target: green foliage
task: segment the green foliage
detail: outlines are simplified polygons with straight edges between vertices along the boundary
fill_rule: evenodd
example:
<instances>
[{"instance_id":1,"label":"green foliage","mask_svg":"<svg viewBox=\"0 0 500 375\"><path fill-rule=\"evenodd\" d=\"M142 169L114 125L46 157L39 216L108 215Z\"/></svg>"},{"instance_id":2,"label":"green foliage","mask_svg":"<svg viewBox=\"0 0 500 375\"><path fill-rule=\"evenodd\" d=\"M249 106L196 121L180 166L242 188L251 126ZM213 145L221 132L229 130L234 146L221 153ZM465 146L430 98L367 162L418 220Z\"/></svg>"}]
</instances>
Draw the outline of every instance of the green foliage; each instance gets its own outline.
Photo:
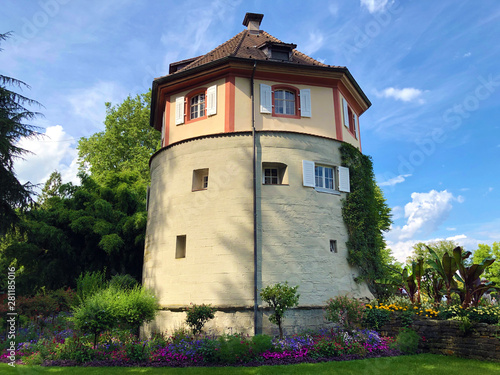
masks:
<instances>
[{"instance_id":1,"label":"green foliage","mask_svg":"<svg viewBox=\"0 0 500 375\"><path fill-rule=\"evenodd\" d=\"M100 271L90 272L89 271L80 274L76 281L77 289L77 295L80 301L83 301L99 291L106 288L107 284L104 271Z\"/></svg>"},{"instance_id":2,"label":"green foliage","mask_svg":"<svg viewBox=\"0 0 500 375\"><path fill-rule=\"evenodd\" d=\"M149 158L159 148L161 135L149 125L151 94L151 90L147 93L138 95L134 98L129 96L121 104L113 106L109 103L105 103L106 108L105 131L96 133L88 138L80 138L78 146L82 169L89 167L92 177L102 184L108 177L120 172L129 171L138 172L142 184L146 187L149 180Z\"/></svg>"},{"instance_id":3,"label":"green foliage","mask_svg":"<svg viewBox=\"0 0 500 375\"><path fill-rule=\"evenodd\" d=\"M86 271L92 272L106 269L106 278L113 274L129 274L137 280L142 279L142 267L147 213L145 209L145 190L143 186L133 184L139 178L137 173L123 172L119 175L111 176L101 185L89 177L81 174L82 186L74 186L67 183L60 188L61 195L49 198L44 205L33 209L23 215L19 227L19 233L11 235L3 248L1 263L6 266L12 265L16 267L16 289L19 294L31 293L43 287L54 290L65 286L76 287L74 276Z\"/></svg>"},{"instance_id":4,"label":"green foliage","mask_svg":"<svg viewBox=\"0 0 500 375\"><path fill-rule=\"evenodd\" d=\"M467 266L466 260L473 253L469 252L462 253L462 248L458 247L453 250L453 254L458 270L458 275L454 276L465 286L461 294L460 292L463 307L467 307L472 305L477 306L482 295L487 291L491 289L491 284L483 282L479 279L488 266L494 263L495 259L487 258L483 259L480 264L474 264Z\"/></svg>"},{"instance_id":5,"label":"green foliage","mask_svg":"<svg viewBox=\"0 0 500 375\"><path fill-rule=\"evenodd\" d=\"M9 90L7 86L13 86L22 89L30 89L29 85L19 80L0 74L0 236L4 235L18 220L16 209L26 209L32 202L31 196L34 187L30 182L23 184L17 179L14 169L14 160L21 157L29 151L19 147L19 140L38 136L37 128L26 123L37 117L39 113L31 111L26 107L33 105L40 106L39 103L13 91ZM10 33L0 34L0 42L8 38Z\"/></svg>"},{"instance_id":6,"label":"green foliage","mask_svg":"<svg viewBox=\"0 0 500 375\"><path fill-rule=\"evenodd\" d=\"M192 305L186 310L186 322L187 324L195 335L200 333L204 325L208 320L213 319L215 315L216 309L210 305L201 304L203 305L190 304Z\"/></svg>"},{"instance_id":7,"label":"green foliage","mask_svg":"<svg viewBox=\"0 0 500 375\"><path fill-rule=\"evenodd\" d=\"M489 258L496 259L497 261L489 266L484 272L483 276L488 280L493 282L497 285L500 285L500 261L497 260L500 259L500 242L494 242L491 246L484 244L479 244L478 249L474 251L473 255L473 259L474 263L480 264L484 259Z\"/></svg>"},{"instance_id":8,"label":"green foliage","mask_svg":"<svg viewBox=\"0 0 500 375\"><path fill-rule=\"evenodd\" d=\"M402 352L406 354L416 354L418 351L418 347L420 340L421 342L421 338L414 330L407 328L403 328L399 333L396 338L395 344L398 349Z\"/></svg>"},{"instance_id":9,"label":"green foliage","mask_svg":"<svg viewBox=\"0 0 500 375\"><path fill-rule=\"evenodd\" d=\"M282 324L285 313L288 309L298 305L298 301L300 296L297 292L298 286L292 287L288 285L288 282L283 283L279 283L272 285L270 285L261 290L260 294L261 298L273 308L274 312L269 317L270 322L278 325L280 338L281 340L283 336Z\"/></svg>"},{"instance_id":10,"label":"green foliage","mask_svg":"<svg viewBox=\"0 0 500 375\"><path fill-rule=\"evenodd\" d=\"M86 297L81 304L73 309L73 318L76 328L80 329L82 332L94 335L94 347L96 347L99 334L119 326L132 328L137 331L139 326L143 323L153 320L158 310L158 304L156 299L151 292L141 287L136 287L130 290L108 287Z\"/></svg>"},{"instance_id":11,"label":"green foliage","mask_svg":"<svg viewBox=\"0 0 500 375\"><path fill-rule=\"evenodd\" d=\"M159 308L157 300L153 293L151 291L140 286L137 286L129 290L123 289L116 289L110 286L110 290L114 290L117 295L116 297L119 313L118 318L121 324L132 329L138 333L140 327L143 323L152 321L155 317Z\"/></svg>"},{"instance_id":12,"label":"green foliage","mask_svg":"<svg viewBox=\"0 0 500 375\"><path fill-rule=\"evenodd\" d=\"M342 215L348 231L349 239L346 244L348 249L348 260L350 264L356 266L360 272L359 280L365 280L373 294L378 295L378 288L374 280L386 277L387 273L384 267L381 251L386 248L382 232L389 230L391 222L391 214L380 189L376 184L374 176L371 158L364 155L351 145L343 143L340 149L342 165L349 168L350 172L351 191L343 202Z\"/></svg>"},{"instance_id":13,"label":"green foliage","mask_svg":"<svg viewBox=\"0 0 500 375\"><path fill-rule=\"evenodd\" d=\"M219 346L216 357L218 362L222 363L233 364L240 362L246 362L251 359L253 355L250 350L251 346L251 341L246 337L240 334L235 334L233 335L224 335L219 338Z\"/></svg>"},{"instance_id":14,"label":"green foliage","mask_svg":"<svg viewBox=\"0 0 500 375\"><path fill-rule=\"evenodd\" d=\"M453 249L457 246L456 242L449 240L441 240L437 241L432 241L427 243L421 242L415 244L412 248L412 253L408 260L411 264L411 261L415 261L418 259L424 259L424 262L428 262L430 259L434 259L434 256L429 253L428 248L432 248L436 255L441 259L445 253L452 257Z\"/></svg>"},{"instance_id":15,"label":"green foliage","mask_svg":"<svg viewBox=\"0 0 500 375\"><path fill-rule=\"evenodd\" d=\"M332 322L337 323L343 328L352 328L359 327L363 322L364 304L354 298L351 298L347 296L339 296L329 299L325 308L325 319Z\"/></svg>"},{"instance_id":16,"label":"green foliage","mask_svg":"<svg viewBox=\"0 0 500 375\"><path fill-rule=\"evenodd\" d=\"M491 305L485 306L481 306L465 308L462 308L462 306L457 305L448 306L440 310L438 316L441 319L450 319L459 320L456 318L463 317L467 317L471 322L476 323L480 323L495 324L500 323L500 307Z\"/></svg>"},{"instance_id":17,"label":"green foliage","mask_svg":"<svg viewBox=\"0 0 500 375\"><path fill-rule=\"evenodd\" d=\"M378 330L383 326L390 321L391 314L389 310L370 308L365 310L363 318L363 326L371 329Z\"/></svg>"},{"instance_id":18,"label":"green foliage","mask_svg":"<svg viewBox=\"0 0 500 375\"><path fill-rule=\"evenodd\" d=\"M117 300L120 295L113 289L108 288L87 297L79 306L74 308L73 313L73 320L75 324L75 327L85 333L89 333L94 335L94 347L97 347L97 342L99 334L105 331L110 330L117 326L120 313L119 313Z\"/></svg>"},{"instance_id":19,"label":"green foliage","mask_svg":"<svg viewBox=\"0 0 500 375\"><path fill-rule=\"evenodd\" d=\"M109 284L110 287L121 289L132 289L138 285L138 282L131 275L127 274L122 274L124 275L115 275L110 279Z\"/></svg>"}]
</instances>

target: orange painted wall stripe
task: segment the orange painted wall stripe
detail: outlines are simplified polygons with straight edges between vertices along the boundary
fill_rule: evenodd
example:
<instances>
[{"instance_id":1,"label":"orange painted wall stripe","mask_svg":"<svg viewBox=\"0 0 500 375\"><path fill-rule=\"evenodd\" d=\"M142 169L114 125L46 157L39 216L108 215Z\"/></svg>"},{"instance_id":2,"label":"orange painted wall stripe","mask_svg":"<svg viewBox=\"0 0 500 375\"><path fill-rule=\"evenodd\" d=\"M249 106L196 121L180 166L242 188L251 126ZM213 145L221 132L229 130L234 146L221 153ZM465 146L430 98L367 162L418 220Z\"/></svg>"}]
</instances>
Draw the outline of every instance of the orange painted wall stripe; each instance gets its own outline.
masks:
<instances>
[{"instance_id":1,"label":"orange painted wall stripe","mask_svg":"<svg viewBox=\"0 0 500 375\"><path fill-rule=\"evenodd\" d=\"M332 88L333 92L334 112L336 127L336 133L337 139L341 141L343 140L342 123L341 109L342 107L340 103L339 92L339 91L337 87Z\"/></svg>"},{"instance_id":2,"label":"orange painted wall stripe","mask_svg":"<svg viewBox=\"0 0 500 375\"><path fill-rule=\"evenodd\" d=\"M170 96L166 96L165 109L165 126L164 133L165 131L162 147L166 147L169 143L170 115Z\"/></svg>"},{"instance_id":3,"label":"orange painted wall stripe","mask_svg":"<svg viewBox=\"0 0 500 375\"><path fill-rule=\"evenodd\" d=\"M235 124L235 75L230 75L226 78L225 87L225 121L224 132L234 132Z\"/></svg>"}]
</instances>

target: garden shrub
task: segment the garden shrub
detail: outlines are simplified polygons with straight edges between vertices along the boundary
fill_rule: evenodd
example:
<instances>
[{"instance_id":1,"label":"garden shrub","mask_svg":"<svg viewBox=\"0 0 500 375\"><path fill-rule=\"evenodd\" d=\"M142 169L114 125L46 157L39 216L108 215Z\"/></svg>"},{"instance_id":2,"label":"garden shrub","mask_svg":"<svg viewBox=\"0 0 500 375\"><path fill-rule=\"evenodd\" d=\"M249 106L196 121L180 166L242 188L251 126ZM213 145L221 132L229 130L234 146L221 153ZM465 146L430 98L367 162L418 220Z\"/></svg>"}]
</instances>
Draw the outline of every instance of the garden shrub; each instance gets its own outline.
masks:
<instances>
[{"instance_id":1,"label":"garden shrub","mask_svg":"<svg viewBox=\"0 0 500 375\"><path fill-rule=\"evenodd\" d=\"M359 327L363 320L364 304L357 300L347 296L339 296L329 299L325 308L325 319L334 323L338 323L343 328L350 328Z\"/></svg>"},{"instance_id":2,"label":"garden shrub","mask_svg":"<svg viewBox=\"0 0 500 375\"><path fill-rule=\"evenodd\" d=\"M252 358L252 354L250 350L251 347L250 342L247 338L240 334L235 334L231 335L224 335L219 338L219 349L216 354L217 362L231 364L242 362L247 362Z\"/></svg>"},{"instance_id":3,"label":"garden shrub","mask_svg":"<svg viewBox=\"0 0 500 375\"><path fill-rule=\"evenodd\" d=\"M201 332L205 323L209 320L214 318L216 309L210 305L201 304L201 305L191 304L191 307L187 308L186 313L187 313L186 322L187 324L195 335Z\"/></svg>"},{"instance_id":4,"label":"garden shrub","mask_svg":"<svg viewBox=\"0 0 500 375\"><path fill-rule=\"evenodd\" d=\"M107 287L107 283L105 279L105 271L99 271L91 272L87 271L87 272L80 274L76 281L77 287L77 295L80 302L84 301L86 298L90 297L99 291L104 289Z\"/></svg>"},{"instance_id":5,"label":"garden shrub","mask_svg":"<svg viewBox=\"0 0 500 375\"><path fill-rule=\"evenodd\" d=\"M105 289L90 296L84 299L79 306L75 307L73 313L73 319L76 328L81 330L82 332L94 335L94 347L97 347L97 340L100 333L111 329L117 326L119 317L118 306L117 301L120 293L123 297L123 292L120 292L113 289Z\"/></svg>"},{"instance_id":6,"label":"garden shrub","mask_svg":"<svg viewBox=\"0 0 500 375\"><path fill-rule=\"evenodd\" d=\"M132 276L128 274L118 274L120 275L115 275L111 278L109 282L109 286L115 288L128 290L132 289L138 285L138 283L133 276Z\"/></svg>"},{"instance_id":7,"label":"garden shrub","mask_svg":"<svg viewBox=\"0 0 500 375\"><path fill-rule=\"evenodd\" d=\"M273 347L272 337L268 335L263 334L259 334L252 337L252 351L253 351L255 355L259 355L265 352L266 351L271 350Z\"/></svg>"},{"instance_id":8,"label":"garden shrub","mask_svg":"<svg viewBox=\"0 0 500 375\"><path fill-rule=\"evenodd\" d=\"M370 306L365 310L363 317L363 326L371 329L378 330L384 325L390 321L390 311L383 309L373 308L369 305L366 306Z\"/></svg>"},{"instance_id":9,"label":"garden shrub","mask_svg":"<svg viewBox=\"0 0 500 375\"><path fill-rule=\"evenodd\" d=\"M298 305L298 301L300 296L297 292L298 286L292 287L288 285L288 281L283 284L279 283L265 287L260 293L261 298L273 308L274 313L269 316L270 322L278 325L280 339L283 339L283 333L282 324L284 317L286 311L290 308Z\"/></svg>"},{"instance_id":10,"label":"garden shrub","mask_svg":"<svg viewBox=\"0 0 500 375\"><path fill-rule=\"evenodd\" d=\"M403 328L397 336L395 342L397 349L406 354L416 354L418 350L418 346L421 338L414 330L407 328Z\"/></svg>"},{"instance_id":11,"label":"garden shrub","mask_svg":"<svg viewBox=\"0 0 500 375\"><path fill-rule=\"evenodd\" d=\"M155 317L159 308L157 300L152 292L140 286L137 286L129 290L115 290L118 313L118 319L120 323L134 330L138 334L140 326L144 323L152 321ZM109 287L112 291L115 288Z\"/></svg>"}]
</instances>

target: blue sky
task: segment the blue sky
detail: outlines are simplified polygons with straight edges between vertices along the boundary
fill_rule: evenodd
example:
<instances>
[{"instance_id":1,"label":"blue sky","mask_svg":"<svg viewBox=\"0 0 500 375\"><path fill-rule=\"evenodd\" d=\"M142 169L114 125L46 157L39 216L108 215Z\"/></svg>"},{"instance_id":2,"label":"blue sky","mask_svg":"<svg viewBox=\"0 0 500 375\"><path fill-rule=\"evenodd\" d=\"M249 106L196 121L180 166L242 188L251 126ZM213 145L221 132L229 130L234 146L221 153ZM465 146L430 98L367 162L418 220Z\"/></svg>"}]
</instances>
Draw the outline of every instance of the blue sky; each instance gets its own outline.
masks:
<instances>
[{"instance_id":1,"label":"blue sky","mask_svg":"<svg viewBox=\"0 0 500 375\"><path fill-rule=\"evenodd\" d=\"M328 64L347 66L373 104L360 119L363 152L372 156L377 179L394 214L394 223L386 238L398 260L405 260L415 242L450 238L472 251L481 243L500 241L500 94L500 6L497 0L465 1L317 0L309 2L288 0L262 1L150 1L110 0L106 1L50 0L30 1L4 1L0 17L1 33L13 31L12 37L0 46L0 73L28 82L32 89L21 93L42 103L44 117L35 121L48 136L42 139L22 141L20 145L36 153L15 164L20 180L43 184L55 168L61 172L65 181L76 181L77 140L104 129L105 102L120 104L127 96L145 92L151 87L153 78L167 74L171 62L204 54L243 30L242 22L246 12L264 13L262 29L285 42L297 44L298 50Z\"/></svg>"}]
</instances>

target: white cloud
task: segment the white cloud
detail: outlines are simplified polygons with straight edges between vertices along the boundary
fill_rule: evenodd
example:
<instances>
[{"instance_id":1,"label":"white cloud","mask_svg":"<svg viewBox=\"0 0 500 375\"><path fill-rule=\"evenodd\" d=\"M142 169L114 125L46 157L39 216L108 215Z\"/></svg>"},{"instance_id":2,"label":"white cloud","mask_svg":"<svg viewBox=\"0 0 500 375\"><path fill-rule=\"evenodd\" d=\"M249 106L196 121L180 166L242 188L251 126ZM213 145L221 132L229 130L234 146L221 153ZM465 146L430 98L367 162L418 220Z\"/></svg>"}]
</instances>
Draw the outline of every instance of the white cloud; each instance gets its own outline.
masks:
<instances>
[{"instance_id":1,"label":"white cloud","mask_svg":"<svg viewBox=\"0 0 500 375\"><path fill-rule=\"evenodd\" d=\"M456 242L455 243L465 249L470 251L474 250L478 248L478 244L483 243L491 244L494 241L480 240L471 238L464 234L462 234L444 238L438 238L414 240L400 241L395 242L387 240L387 247L391 249L393 255L397 261L402 262L406 262L407 258L412 255L413 250L413 246L417 243L422 242L427 244L444 240Z\"/></svg>"},{"instance_id":2,"label":"white cloud","mask_svg":"<svg viewBox=\"0 0 500 375\"><path fill-rule=\"evenodd\" d=\"M90 132L103 129L103 124L106 116L105 103L110 102L113 104L117 104L123 101L127 95L125 89L122 88L120 84L113 82L105 82L101 81L90 87L76 91L75 91L67 97L67 101L70 103L72 112L83 119L89 124Z\"/></svg>"},{"instance_id":3,"label":"white cloud","mask_svg":"<svg viewBox=\"0 0 500 375\"><path fill-rule=\"evenodd\" d=\"M438 228L440 224L444 222L452 208L452 202L455 201L462 203L464 198L460 196L456 197L451 193L446 190L442 191L431 190L429 193L417 193L415 192L411 194L412 201L406 204L404 208L404 217L408 219L406 223L403 227L397 226L391 228L387 235L388 239L394 242L409 240L418 234L429 234Z\"/></svg>"},{"instance_id":4,"label":"white cloud","mask_svg":"<svg viewBox=\"0 0 500 375\"><path fill-rule=\"evenodd\" d=\"M363 6L367 8L370 13L375 13L384 11L389 3L389 0L360 0L361 6Z\"/></svg>"},{"instance_id":5,"label":"white cloud","mask_svg":"<svg viewBox=\"0 0 500 375\"><path fill-rule=\"evenodd\" d=\"M404 182L406 178L412 176L411 174L403 174L405 175L400 175L392 178L388 180L378 183L379 186L393 186L399 183L400 183Z\"/></svg>"},{"instance_id":6,"label":"white cloud","mask_svg":"<svg viewBox=\"0 0 500 375\"><path fill-rule=\"evenodd\" d=\"M417 102L422 105L425 101L421 97L424 91L414 88L407 88L399 89L391 87L385 89L381 92L375 92L376 96L378 97L391 98L405 102Z\"/></svg>"},{"instance_id":7,"label":"white cloud","mask_svg":"<svg viewBox=\"0 0 500 375\"><path fill-rule=\"evenodd\" d=\"M449 231L455 231L458 229L454 227L447 227L446 230Z\"/></svg>"},{"instance_id":8,"label":"white cloud","mask_svg":"<svg viewBox=\"0 0 500 375\"><path fill-rule=\"evenodd\" d=\"M402 207L400 206L396 206L391 209L392 219L394 221L404 217L404 212Z\"/></svg>"},{"instance_id":9,"label":"white cloud","mask_svg":"<svg viewBox=\"0 0 500 375\"><path fill-rule=\"evenodd\" d=\"M471 52L468 52L464 54L464 55L462 56L466 58L471 56Z\"/></svg>"},{"instance_id":10,"label":"white cloud","mask_svg":"<svg viewBox=\"0 0 500 375\"><path fill-rule=\"evenodd\" d=\"M30 151L33 153L25 155L24 159L20 159L15 162L15 169L18 179L23 183L29 181L34 184L44 184L54 170L60 171L62 177L63 183L71 182L77 184L80 180L76 177L77 169L77 159L76 140L67 134L60 125L46 127L45 137L26 139L21 139L17 145L22 148Z\"/></svg>"},{"instance_id":11,"label":"white cloud","mask_svg":"<svg viewBox=\"0 0 500 375\"><path fill-rule=\"evenodd\" d=\"M312 31L314 32L309 32L309 39L305 46L304 47L303 52L308 55L312 55L317 51L323 47L325 40L325 39L323 35L320 31Z\"/></svg>"}]
</instances>

